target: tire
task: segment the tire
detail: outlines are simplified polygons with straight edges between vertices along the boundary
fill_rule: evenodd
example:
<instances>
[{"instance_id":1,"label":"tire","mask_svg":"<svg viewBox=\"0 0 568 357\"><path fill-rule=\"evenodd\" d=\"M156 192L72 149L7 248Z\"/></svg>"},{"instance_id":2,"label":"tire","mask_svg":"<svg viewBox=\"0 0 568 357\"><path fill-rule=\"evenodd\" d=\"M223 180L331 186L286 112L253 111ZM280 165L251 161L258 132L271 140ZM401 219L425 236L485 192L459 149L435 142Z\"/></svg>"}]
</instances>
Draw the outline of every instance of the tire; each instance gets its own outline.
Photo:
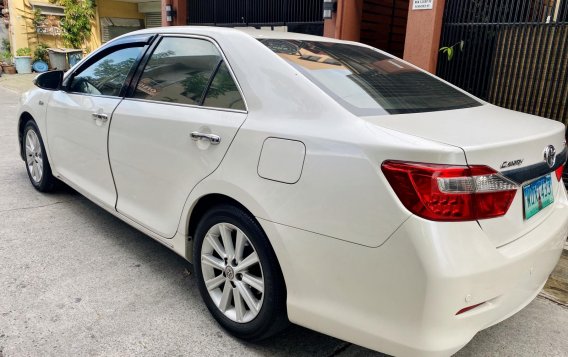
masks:
<instances>
[{"instance_id":1,"label":"tire","mask_svg":"<svg viewBox=\"0 0 568 357\"><path fill-rule=\"evenodd\" d=\"M200 293L208 309L220 325L236 337L247 341L257 341L274 335L282 330L289 324L286 312L286 290L283 277L276 257L266 235L252 216L241 208L231 205L220 205L209 210L203 217L197 226L193 252L193 263ZM254 252L259 262L247 265L255 260ZM210 285L210 290L206 286L206 280ZM233 249L227 247L230 242Z\"/></svg>"},{"instance_id":2,"label":"tire","mask_svg":"<svg viewBox=\"0 0 568 357\"><path fill-rule=\"evenodd\" d=\"M36 124L32 119L25 124L22 141L23 149L25 156L25 163L28 176L34 188L41 192L50 192L54 190L57 182L57 180L52 174L51 168L47 157L44 144L39 130Z\"/></svg>"}]
</instances>

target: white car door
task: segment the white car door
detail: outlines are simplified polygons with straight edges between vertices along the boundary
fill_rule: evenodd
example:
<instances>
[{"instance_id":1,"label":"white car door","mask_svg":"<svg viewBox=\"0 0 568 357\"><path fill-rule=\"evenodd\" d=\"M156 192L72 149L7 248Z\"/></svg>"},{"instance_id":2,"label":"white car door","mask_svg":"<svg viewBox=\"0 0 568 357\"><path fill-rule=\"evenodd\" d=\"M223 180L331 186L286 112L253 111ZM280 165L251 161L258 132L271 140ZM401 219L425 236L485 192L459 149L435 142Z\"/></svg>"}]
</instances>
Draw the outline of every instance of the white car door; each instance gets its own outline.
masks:
<instances>
[{"instance_id":1,"label":"white car door","mask_svg":"<svg viewBox=\"0 0 568 357\"><path fill-rule=\"evenodd\" d=\"M125 44L102 51L89 59L66 79L64 90L54 92L48 104L47 113L47 138L54 171L91 198L108 207L115 207L116 192L109 164L107 149L108 130L112 113L120 102L126 89L124 85L143 49L142 44Z\"/></svg>"},{"instance_id":2,"label":"white car door","mask_svg":"<svg viewBox=\"0 0 568 357\"><path fill-rule=\"evenodd\" d=\"M136 76L129 96L120 103L114 113L109 135L109 156L118 194L117 211L164 237L173 237L176 232L184 204L192 188L201 180L215 170L220 163L238 129L247 117L244 101L237 84L226 62L216 44L206 39L199 38L164 36L160 41L145 65L143 71Z\"/></svg>"}]
</instances>

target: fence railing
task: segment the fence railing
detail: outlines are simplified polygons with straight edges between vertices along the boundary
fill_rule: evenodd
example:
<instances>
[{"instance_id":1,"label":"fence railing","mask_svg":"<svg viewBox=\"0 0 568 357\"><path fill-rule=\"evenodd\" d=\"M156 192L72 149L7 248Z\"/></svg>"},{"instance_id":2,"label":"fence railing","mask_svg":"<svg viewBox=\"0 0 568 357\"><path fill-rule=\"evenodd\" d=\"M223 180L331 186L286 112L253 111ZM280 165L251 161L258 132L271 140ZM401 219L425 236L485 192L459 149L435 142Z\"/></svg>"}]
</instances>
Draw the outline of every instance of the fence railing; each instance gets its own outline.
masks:
<instances>
[{"instance_id":1,"label":"fence railing","mask_svg":"<svg viewBox=\"0 0 568 357\"><path fill-rule=\"evenodd\" d=\"M216 25L227 26L284 25L288 23L323 23L323 0L190 0L188 3L188 24Z\"/></svg>"},{"instance_id":2,"label":"fence railing","mask_svg":"<svg viewBox=\"0 0 568 357\"><path fill-rule=\"evenodd\" d=\"M441 46L454 46L454 56L450 60L446 53L440 53L437 71L439 76L483 99L500 106L557 120L568 124L568 0L448 0L446 4L441 42ZM459 47L463 40L463 52Z\"/></svg>"}]
</instances>

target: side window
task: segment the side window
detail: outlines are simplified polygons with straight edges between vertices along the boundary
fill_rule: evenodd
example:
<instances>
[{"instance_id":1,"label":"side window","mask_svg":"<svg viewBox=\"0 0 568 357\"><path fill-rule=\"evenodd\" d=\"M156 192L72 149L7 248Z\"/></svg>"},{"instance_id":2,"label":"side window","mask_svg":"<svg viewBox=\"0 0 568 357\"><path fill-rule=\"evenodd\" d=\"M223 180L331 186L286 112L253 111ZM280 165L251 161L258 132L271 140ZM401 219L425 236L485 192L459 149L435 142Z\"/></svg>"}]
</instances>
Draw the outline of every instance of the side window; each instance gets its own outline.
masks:
<instances>
[{"instance_id":1,"label":"side window","mask_svg":"<svg viewBox=\"0 0 568 357\"><path fill-rule=\"evenodd\" d=\"M69 88L71 92L84 93L96 95L119 96L122 87L127 77L143 47L132 47L118 50L100 59L73 77L72 81Z\"/></svg>"},{"instance_id":2,"label":"side window","mask_svg":"<svg viewBox=\"0 0 568 357\"><path fill-rule=\"evenodd\" d=\"M207 91L203 105L210 107L235 109L240 110L244 110L246 109L240 93L227 67L223 61L219 67Z\"/></svg>"},{"instance_id":3,"label":"side window","mask_svg":"<svg viewBox=\"0 0 568 357\"><path fill-rule=\"evenodd\" d=\"M134 94L135 98L183 104L200 105L203 94L209 83L211 76L221 60L221 56L214 45L209 41L198 39L165 37L158 45L145 68Z\"/></svg>"}]
</instances>

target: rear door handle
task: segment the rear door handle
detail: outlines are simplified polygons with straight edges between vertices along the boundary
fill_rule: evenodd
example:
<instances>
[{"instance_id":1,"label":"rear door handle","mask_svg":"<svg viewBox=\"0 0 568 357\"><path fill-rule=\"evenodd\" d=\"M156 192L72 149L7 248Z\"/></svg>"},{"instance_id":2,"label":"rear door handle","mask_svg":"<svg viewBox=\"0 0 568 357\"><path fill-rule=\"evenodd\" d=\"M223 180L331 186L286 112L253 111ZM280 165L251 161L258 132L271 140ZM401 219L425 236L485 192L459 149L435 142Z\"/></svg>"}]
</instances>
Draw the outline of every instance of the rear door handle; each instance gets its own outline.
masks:
<instances>
[{"instance_id":1,"label":"rear door handle","mask_svg":"<svg viewBox=\"0 0 568 357\"><path fill-rule=\"evenodd\" d=\"M208 140L211 144L216 145L220 143L221 141L221 137L217 135L213 134L202 133L194 131L190 134L191 138L195 141L197 141L201 139Z\"/></svg>"},{"instance_id":2,"label":"rear door handle","mask_svg":"<svg viewBox=\"0 0 568 357\"><path fill-rule=\"evenodd\" d=\"M106 114L92 113L92 116L94 120L101 120L102 122L106 122L108 120L108 116Z\"/></svg>"}]
</instances>

